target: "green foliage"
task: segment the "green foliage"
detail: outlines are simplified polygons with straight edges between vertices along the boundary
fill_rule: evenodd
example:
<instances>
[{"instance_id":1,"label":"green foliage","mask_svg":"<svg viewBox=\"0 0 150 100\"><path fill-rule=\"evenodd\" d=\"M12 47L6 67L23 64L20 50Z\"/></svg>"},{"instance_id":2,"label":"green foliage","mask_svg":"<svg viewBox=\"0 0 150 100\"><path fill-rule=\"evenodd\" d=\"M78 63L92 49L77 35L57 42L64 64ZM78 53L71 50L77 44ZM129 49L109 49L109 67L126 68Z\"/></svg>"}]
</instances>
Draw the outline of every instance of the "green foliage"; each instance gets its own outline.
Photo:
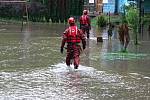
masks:
<instances>
[{"instance_id":1,"label":"green foliage","mask_svg":"<svg viewBox=\"0 0 150 100\"><path fill-rule=\"evenodd\" d=\"M138 38L137 33L138 33L138 29L139 19L139 15L138 17L139 13L138 10L135 8L131 7L130 9L129 7L127 14L126 13L126 18L129 24L133 30L134 36L135 41L134 41L137 46L138 42L138 40L137 42Z\"/></svg>"},{"instance_id":2,"label":"green foliage","mask_svg":"<svg viewBox=\"0 0 150 100\"><path fill-rule=\"evenodd\" d=\"M122 15L120 19L121 19L121 23L124 24L124 23L127 24L128 24L128 23L127 19L125 15Z\"/></svg>"},{"instance_id":3,"label":"green foliage","mask_svg":"<svg viewBox=\"0 0 150 100\"><path fill-rule=\"evenodd\" d=\"M97 17L93 18L91 20L91 26L94 26L94 28L97 24Z\"/></svg>"},{"instance_id":4,"label":"green foliage","mask_svg":"<svg viewBox=\"0 0 150 100\"><path fill-rule=\"evenodd\" d=\"M99 16L97 18L97 23L98 27L105 27L107 22L106 17L103 15Z\"/></svg>"},{"instance_id":5,"label":"green foliage","mask_svg":"<svg viewBox=\"0 0 150 100\"><path fill-rule=\"evenodd\" d=\"M133 27L137 27L139 18L138 15L139 14L137 9L133 8L130 8L127 13L126 16L128 23Z\"/></svg>"},{"instance_id":6,"label":"green foliage","mask_svg":"<svg viewBox=\"0 0 150 100\"><path fill-rule=\"evenodd\" d=\"M53 23L57 23L61 22L62 23L67 22L67 19L71 16L77 17L78 16L82 15L83 6L84 4L84 0L27 0L28 16L30 21L35 22L42 22L46 21L47 22L51 21ZM27 15L25 8L22 4L18 3L1 3L0 6L0 18L6 19L9 20L11 19L22 20L22 17Z\"/></svg>"}]
</instances>

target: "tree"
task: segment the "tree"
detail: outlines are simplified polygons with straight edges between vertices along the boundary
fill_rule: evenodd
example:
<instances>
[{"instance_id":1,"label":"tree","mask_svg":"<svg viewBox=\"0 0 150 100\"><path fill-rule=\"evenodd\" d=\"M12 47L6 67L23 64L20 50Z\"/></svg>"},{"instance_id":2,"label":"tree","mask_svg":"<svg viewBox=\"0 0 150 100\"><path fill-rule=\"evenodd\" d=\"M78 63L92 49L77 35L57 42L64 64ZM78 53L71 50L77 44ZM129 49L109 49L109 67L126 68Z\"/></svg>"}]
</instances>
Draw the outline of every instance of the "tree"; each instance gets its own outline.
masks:
<instances>
[{"instance_id":1,"label":"tree","mask_svg":"<svg viewBox=\"0 0 150 100\"><path fill-rule=\"evenodd\" d=\"M139 19L138 14L139 14L137 9L132 7L128 9L126 16L128 22L132 29L133 29L134 37L135 40L134 41L137 46L138 43L138 34L137 36L138 30L138 21Z\"/></svg>"}]
</instances>

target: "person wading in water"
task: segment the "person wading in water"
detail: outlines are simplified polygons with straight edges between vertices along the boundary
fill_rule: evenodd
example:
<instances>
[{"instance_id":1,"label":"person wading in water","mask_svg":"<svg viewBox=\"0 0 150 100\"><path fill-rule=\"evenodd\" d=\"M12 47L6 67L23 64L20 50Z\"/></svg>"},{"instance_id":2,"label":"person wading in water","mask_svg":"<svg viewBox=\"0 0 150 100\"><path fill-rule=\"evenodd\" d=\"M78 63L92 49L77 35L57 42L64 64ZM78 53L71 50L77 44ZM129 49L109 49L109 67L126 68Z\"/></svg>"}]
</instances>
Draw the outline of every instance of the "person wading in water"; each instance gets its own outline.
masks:
<instances>
[{"instance_id":1,"label":"person wading in water","mask_svg":"<svg viewBox=\"0 0 150 100\"><path fill-rule=\"evenodd\" d=\"M83 32L83 33L87 35L87 38L89 38L89 36L90 32L89 32L91 28L90 16L89 18L88 13L88 11L87 10L83 10L83 14L80 18L79 20L80 22L80 28Z\"/></svg>"},{"instance_id":2,"label":"person wading in water","mask_svg":"<svg viewBox=\"0 0 150 100\"><path fill-rule=\"evenodd\" d=\"M126 20L125 19L119 27L118 34L119 32L119 38L121 45L121 50L122 52L126 52L127 47L130 41L129 30L128 25Z\"/></svg>"},{"instance_id":3,"label":"person wading in water","mask_svg":"<svg viewBox=\"0 0 150 100\"><path fill-rule=\"evenodd\" d=\"M71 62L72 58L73 59L74 69L78 69L80 60L80 56L79 58L82 48L81 50L80 42L82 42L82 45L83 51L86 47L86 40L85 36L82 32L82 31L78 29L75 23L75 19L72 17L71 16L68 20L69 26L63 33L62 39L60 52L63 53L63 49L65 45L66 42L67 44L67 49L66 47L67 51L66 60L66 65L69 66L70 66Z\"/></svg>"},{"instance_id":4,"label":"person wading in water","mask_svg":"<svg viewBox=\"0 0 150 100\"><path fill-rule=\"evenodd\" d=\"M112 23L109 23L108 28L108 32L107 30L108 36L108 40L111 40L113 34L114 26Z\"/></svg>"}]
</instances>

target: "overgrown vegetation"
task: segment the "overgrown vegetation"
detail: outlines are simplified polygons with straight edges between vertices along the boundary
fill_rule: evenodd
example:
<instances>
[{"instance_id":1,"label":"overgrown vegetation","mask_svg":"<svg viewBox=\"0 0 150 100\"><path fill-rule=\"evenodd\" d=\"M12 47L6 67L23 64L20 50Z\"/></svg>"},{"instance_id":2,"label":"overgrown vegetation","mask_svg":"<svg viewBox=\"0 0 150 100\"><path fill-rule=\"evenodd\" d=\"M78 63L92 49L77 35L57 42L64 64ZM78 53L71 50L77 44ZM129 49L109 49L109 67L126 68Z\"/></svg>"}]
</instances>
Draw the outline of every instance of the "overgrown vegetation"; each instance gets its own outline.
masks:
<instances>
[{"instance_id":1,"label":"overgrown vegetation","mask_svg":"<svg viewBox=\"0 0 150 100\"><path fill-rule=\"evenodd\" d=\"M80 16L82 13L84 0L28 0L27 5L28 10L29 20L35 22L48 22L50 21L54 23L62 22L67 21L67 19L71 16ZM28 15L24 12L26 12L26 8L25 4L17 3L5 3L0 2L0 18L7 20L12 20L12 19L17 20L21 20L24 18L22 17Z\"/></svg>"},{"instance_id":2,"label":"overgrown vegetation","mask_svg":"<svg viewBox=\"0 0 150 100\"><path fill-rule=\"evenodd\" d=\"M107 23L107 20L105 16L103 15L101 15L97 17L97 23L98 27L105 27Z\"/></svg>"},{"instance_id":3,"label":"overgrown vegetation","mask_svg":"<svg viewBox=\"0 0 150 100\"><path fill-rule=\"evenodd\" d=\"M131 7L127 9L127 12L125 16L129 25L133 30L134 40L134 42L137 46L138 42L138 29L139 25L138 27L139 23L139 14L138 9L134 7Z\"/></svg>"}]
</instances>

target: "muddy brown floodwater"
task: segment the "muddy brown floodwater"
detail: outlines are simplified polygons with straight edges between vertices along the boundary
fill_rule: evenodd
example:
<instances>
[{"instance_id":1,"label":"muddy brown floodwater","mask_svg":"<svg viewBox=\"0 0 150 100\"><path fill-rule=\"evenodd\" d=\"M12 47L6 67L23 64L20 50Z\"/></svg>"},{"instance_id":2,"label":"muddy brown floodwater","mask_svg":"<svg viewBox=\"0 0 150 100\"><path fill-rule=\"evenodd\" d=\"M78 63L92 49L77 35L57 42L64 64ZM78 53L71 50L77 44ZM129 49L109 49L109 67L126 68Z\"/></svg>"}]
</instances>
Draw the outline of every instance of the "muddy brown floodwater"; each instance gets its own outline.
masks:
<instances>
[{"instance_id":1,"label":"muddy brown floodwater","mask_svg":"<svg viewBox=\"0 0 150 100\"><path fill-rule=\"evenodd\" d=\"M81 61L79 69L75 70L68 68L65 64L65 51L62 55L60 52L61 32L62 33L67 25L61 24L41 24L37 23L31 24L25 24L21 32L21 25L17 24L6 24L0 25L0 100L150 100L150 43L149 39L147 35L148 33L144 35L144 39L140 41L140 45L135 46L132 40L129 45L127 54L120 52L120 47L118 39L113 39L108 42L105 31L103 34L104 41L101 43L97 43L94 31L92 28L91 36L89 40L87 40L87 48L82 52L81 57Z\"/></svg>"}]
</instances>

